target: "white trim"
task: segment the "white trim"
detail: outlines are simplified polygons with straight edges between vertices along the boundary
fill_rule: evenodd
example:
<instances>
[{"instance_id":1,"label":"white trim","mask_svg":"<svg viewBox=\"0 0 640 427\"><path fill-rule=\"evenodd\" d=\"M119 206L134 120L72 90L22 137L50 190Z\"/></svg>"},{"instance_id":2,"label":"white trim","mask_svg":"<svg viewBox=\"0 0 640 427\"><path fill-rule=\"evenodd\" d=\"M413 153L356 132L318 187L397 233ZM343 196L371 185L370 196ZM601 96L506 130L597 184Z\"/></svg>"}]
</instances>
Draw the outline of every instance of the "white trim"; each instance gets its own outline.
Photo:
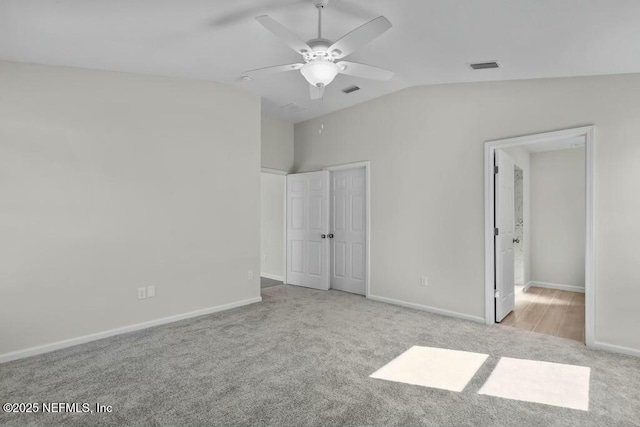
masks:
<instances>
[{"instance_id":1,"label":"white trim","mask_svg":"<svg viewBox=\"0 0 640 427\"><path fill-rule=\"evenodd\" d=\"M370 278L371 264L370 260L371 248L371 223L370 219L371 193L371 187L370 183L371 169L370 161L360 161L362 162L357 162L331 166L322 169L330 172L350 169L365 168L366 216L366 263L365 298L370 298Z\"/></svg>"},{"instance_id":2,"label":"white trim","mask_svg":"<svg viewBox=\"0 0 640 427\"><path fill-rule=\"evenodd\" d=\"M596 340L595 317L596 308L595 307L596 302L595 275L596 264L595 257L595 237L596 233L595 210L595 178L596 174L595 161L595 128L591 126L586 130L585 137L586 165L586 197L585 202L586 216L585 218L586 222L585 263L586 267L585 276L585 340L587 346L593 346Z\"/></svg>"},{"instance_id":3,"label":"white trim","mask_svg":"<svg viewBox=\"0 0 640 427\"><path fill-rule=\"evenodd\" d=\"M531 287L533 282L530 281L526 283L523 288L523 292L527 292L527 290Z\"/></svg>"},{"instance_id":4,"label":"white trim","mask_svg":"<svg viewBox=\"0 0 640 427\"><path fill-rule=\"evenodd\" d=\"M323 170L330 171L336 171L353 169L362 168L369 168L370 166L370 161L363 161L359 162L349 163L337 165L325 167Z\"/></svg>"},{"instance_id":5,"label":"white trim","mask_svg":"<svg viewBox=\"0 0 640 427\"><path fill-rule=\"evenodd\" d=\"M489 145L493 148L503 148L507 146L516 146L542 142L547 142L572 138L577 138L582 136L591 135L592 138L594 126L590 124L589 126L535 134L503 139L486 141L485 146Z\"/></svg>"},{"instance_id":6,"label":"white trim","mask_svg":"<svg viewBox=\"0 0 640 427\"><path fill-rule=\"evenodd\" d=\"M268 279L280 281L284 282L284 277L282 276L277 275L268 273L262 273L261 271L260 276Z\"/></svg>"},{"instance_id":7,"label":"white trim","mask_svg":"<svg viewBox=\"0 0 640 427\"><path fill-rule=\"evenodd\" d=\"M603 350L611 352L623 354L633 356L640 357L640 350L622 346L615 345L603 342L595 341L590 346L591 348Z\"/></svg>"},{"instance_id":8,"label":"white trim","mask_svg":"<svg viewBox=\"0 0 640 427\"><path fill-rule=\"evenodd\" d=\"M284 184L284 196L283 200L284 206L283 225L284 237L284 245L283 252L284 256L283 265L283 278L282 280L284 284L287 284L287 276L288 272L287 259L287 250L288 246L287 241L287 225L288 207L287 203L288 197L288 180L285 175Z\"/></svg>"},{"instance_id":9,"label":"white trim","mask_svg":"<svg viewBox=\"0 0 640 427\"><path fill-rule=\"evenodd\" d=\"M536 287L561 290L573 292L585 293L585 288L577 286L560 284L550 283L547 282L529 281L525 287L525 291L532 286Z\"/></svg>"},{"instance_id":10,"label":"white trim","mask_svg":"<svg viewBox=\"0 0 640 427\"><path fill-rule=\"evenodd\" d=\"M266 168L262 167L261 170L262 173L266 173L284 176L288 175L288 172L286 171L276 169Z\"/></svg>"},{"instance_id":11,"label":"white trim","mask_svg":"<svg viewBox=\"0 0 640 427\"><path fill-rule=\"evenodd\" d=\"M494 277L495 273L494 256L494 184L493 161L495 150L499 148L571 138L585 137L586 161L586 227L585 260L585 328L586 345L592 347L595 342L595 269L594 246L595 227L594 214L594 182L595 178L594 145L594 126L585 126L583 127L485 142L485 154L484 158L485 166L485 323L490 325L495 323Z\"/></svg>"},{"instance_id":12,"label":"white trim","mask_svg":"<svg viewBox=\"0 0 640 427\"><path fill-rule=\"evenodd\" d=\"M371 299L371 300L380 302L404 307L423 311L439 315L471 321L478 323L485 323L485 319L479 316L475 316L438 308L418 304L374 295L370 294L367 298Z\"/></svg>"},{"instance_id":13,"label":"white trim","mask_svg":"<svg viewBox=\"0 0 640 427\"><path fill-rule=\"evenodd\" d=\"M0 363L2 363L50 352L122 334L136 331L174 322L236 308L262 301L261 297L253 298L198 310L190 312L131 325L65 340L2 354L0 354Z\"/></svg>"}]
</instances>

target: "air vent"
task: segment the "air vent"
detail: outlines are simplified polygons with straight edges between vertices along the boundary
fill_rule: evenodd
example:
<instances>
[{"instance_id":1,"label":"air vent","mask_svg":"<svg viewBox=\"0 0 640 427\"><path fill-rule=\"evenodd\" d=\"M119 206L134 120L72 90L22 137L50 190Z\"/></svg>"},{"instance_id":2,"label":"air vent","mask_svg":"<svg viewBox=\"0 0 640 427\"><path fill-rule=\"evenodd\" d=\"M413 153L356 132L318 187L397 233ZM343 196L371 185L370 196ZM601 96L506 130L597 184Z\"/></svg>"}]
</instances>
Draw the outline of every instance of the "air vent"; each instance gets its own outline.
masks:
<instances>
[{"instance_id":1,"label":"air vent","mask_svg":"<svg viewBox=\"0 0 640 427\"><path fill-rule=\"evenodd\" d=\"M353 86L348 87L342 90L345 94L349 94L359 90L361 89L357 86L353 85Z\"/></svg>"},{"instance_id":2,"label":"air vent","mask_svg":"<svg viewBox=\"0 0 640 427\"><path fill-rule=\"evenodd\" d=\"M295 103L290 103L281 107L282 110L293 112L299 112L304 110L308 108Z\"/></svg>"},{"instance_id":3,"label":"air vent","mask_svg":"<svg viewBox=\"0 0 640 427\"><path fill-rule=\"evenodd\" d=\"M499 68L500 67L499 63L495 61L490 61L492 62L473 63L469 66L474 70L491 69Z\"/></svg>"}]
</instances>

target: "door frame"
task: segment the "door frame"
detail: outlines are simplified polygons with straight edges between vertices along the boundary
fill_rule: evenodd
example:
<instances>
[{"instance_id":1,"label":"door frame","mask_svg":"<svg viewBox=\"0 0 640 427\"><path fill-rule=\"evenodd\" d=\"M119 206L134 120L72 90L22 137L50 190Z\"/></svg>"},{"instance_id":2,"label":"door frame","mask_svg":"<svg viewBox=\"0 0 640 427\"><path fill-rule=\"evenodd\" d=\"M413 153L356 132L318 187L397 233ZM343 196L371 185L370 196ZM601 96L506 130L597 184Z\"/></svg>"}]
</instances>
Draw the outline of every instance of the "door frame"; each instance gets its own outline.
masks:
<instances>
[{"instance_id":1,"label":"door frame","mask_svg":"<svg viewBox=\"0 0 640 427\"><path fill-rule=\"evenodd\" d=\"M284 256L283 267L283 283L287 285L287 181L286 177L289 173L286 171L261 167L261 173L265 173L277 175L284 176L284 199L283 204L284 204L283 227L284 245L283 252ZM260 261L262 264L262 253L260 257Z\"/></svg>"},{"instance_id":2,"label":"door frame","mask_svg":"<svg viewBox=\"0 0 640 427\"><path fill-rule=\"evenodd\" d=\"M366 237L365 235L366 242L365 247L366 253L365 257L366 261L365 278L365 297L370 298L370 244L370 193L370 161L363 161L358 162L329 166L322 169L331 172L336 171L363 168L365 168L365 197L366 223L365 227ZM333 193L330 187L330 195Z\"/></svg>"},{"instance_id":3,"label":"door frame","mask_svg":"<svg viewBox=\"0 0 640 427\"><path fill-rule=\"evenodd\" d=\"M585 173L586 188L585 201L586 236L585 243L585 340L587 346L595 346L595 273L594 240L595 232L594 209L595 145L594 133L596 128L592 125L582 127L542 133L504 139L485 141L484 171L485 177L485 320L487 325L495 324L495 299L494 294L495 272L494 205L495 196L494 155L496 149L559 140L576 137L584 137L586 154Z\"/></svg>"}]
</instances>

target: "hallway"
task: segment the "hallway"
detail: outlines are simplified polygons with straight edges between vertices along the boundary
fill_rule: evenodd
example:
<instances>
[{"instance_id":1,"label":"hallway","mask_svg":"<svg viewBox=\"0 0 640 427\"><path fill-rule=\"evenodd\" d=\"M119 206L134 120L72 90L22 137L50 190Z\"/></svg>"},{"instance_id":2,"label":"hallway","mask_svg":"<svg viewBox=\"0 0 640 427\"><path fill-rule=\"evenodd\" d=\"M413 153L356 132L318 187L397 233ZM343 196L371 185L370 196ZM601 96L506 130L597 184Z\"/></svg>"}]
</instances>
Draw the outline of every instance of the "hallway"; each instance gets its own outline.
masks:
<instances>
[{"instance_id":1,"label":"hallway","mask_svg":"<svg viewBox=\"0 0 640 427\"><path fill-rule=\"evenodd\" d=\"M499 324L535 332L584 342L585 324L585 294L581 293L534 287L530 287L525 293L522 286L516 285L516 308Z\"/></svg>"}]
</instances>

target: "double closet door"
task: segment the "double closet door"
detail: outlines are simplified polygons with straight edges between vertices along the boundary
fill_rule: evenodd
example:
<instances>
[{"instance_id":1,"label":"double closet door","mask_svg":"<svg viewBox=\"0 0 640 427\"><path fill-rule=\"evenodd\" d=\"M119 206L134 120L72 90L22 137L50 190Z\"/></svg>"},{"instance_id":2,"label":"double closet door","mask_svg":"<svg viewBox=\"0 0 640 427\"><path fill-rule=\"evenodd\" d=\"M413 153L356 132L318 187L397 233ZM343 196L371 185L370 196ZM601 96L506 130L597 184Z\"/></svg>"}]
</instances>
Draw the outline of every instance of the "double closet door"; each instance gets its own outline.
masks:
<instances>
[{"instance_id":1,"label":"double closet door","mask_svg":"<svg viewBox=\"0 0 640 427\"><path fill-rule=\"evenodd\" d=\"M329 288L364 295L366 290L366 232L366 175L364 167L349 170L311 172L287 176L287 280L289 284L325 290Z\"/></svg>"}]
</instances>

